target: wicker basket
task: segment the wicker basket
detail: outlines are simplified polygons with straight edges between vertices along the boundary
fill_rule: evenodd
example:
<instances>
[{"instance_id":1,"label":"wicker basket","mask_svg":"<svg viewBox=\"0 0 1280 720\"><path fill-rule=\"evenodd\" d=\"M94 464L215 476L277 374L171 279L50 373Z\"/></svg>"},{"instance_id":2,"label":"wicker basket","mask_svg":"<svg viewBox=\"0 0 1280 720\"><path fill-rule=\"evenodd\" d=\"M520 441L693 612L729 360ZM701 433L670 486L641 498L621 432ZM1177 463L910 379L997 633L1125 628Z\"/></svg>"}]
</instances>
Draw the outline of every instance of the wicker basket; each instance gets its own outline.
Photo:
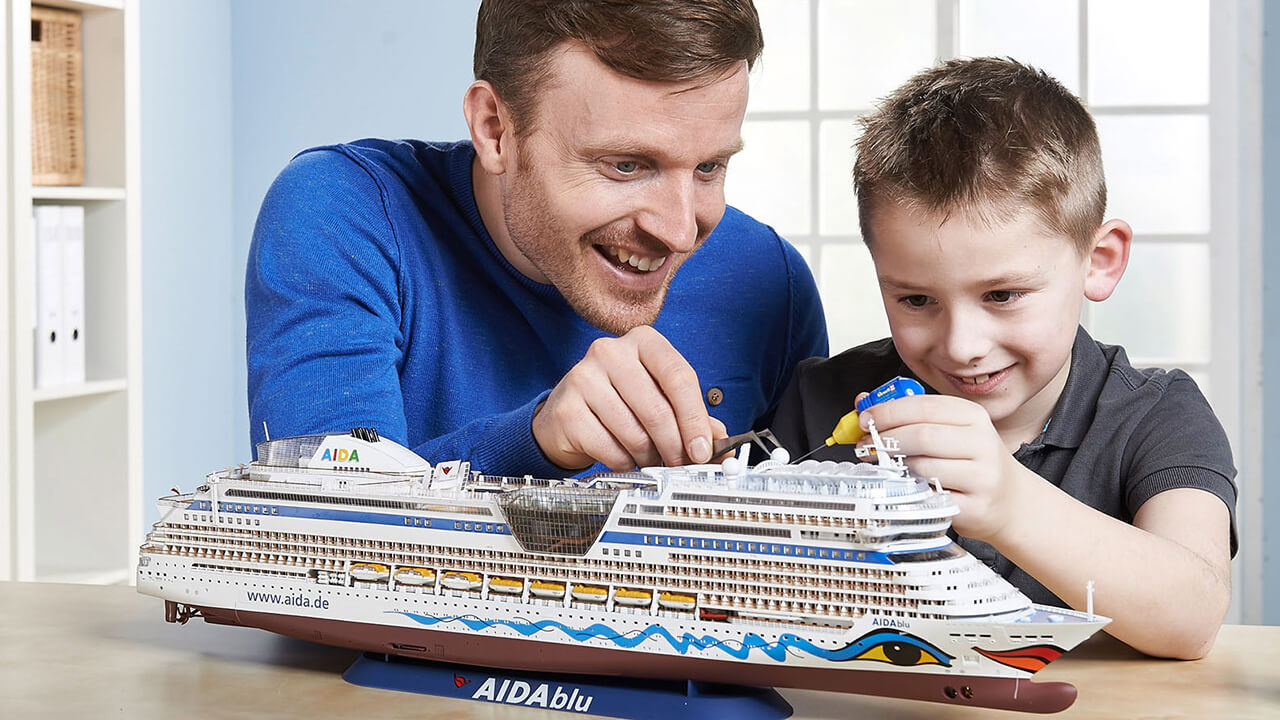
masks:
<instances>
[{"instance_id":1,"label":"wicker basket","mask_svg":"<svg viewBox=\"0 0 1280 720\"><path fill-rule=\"evenodd\" d=\"M37 6L31 6L32 40L32 185L81 185L84 181L84 145L81 16L76 12Z\"/></svg>"}]
</instances>

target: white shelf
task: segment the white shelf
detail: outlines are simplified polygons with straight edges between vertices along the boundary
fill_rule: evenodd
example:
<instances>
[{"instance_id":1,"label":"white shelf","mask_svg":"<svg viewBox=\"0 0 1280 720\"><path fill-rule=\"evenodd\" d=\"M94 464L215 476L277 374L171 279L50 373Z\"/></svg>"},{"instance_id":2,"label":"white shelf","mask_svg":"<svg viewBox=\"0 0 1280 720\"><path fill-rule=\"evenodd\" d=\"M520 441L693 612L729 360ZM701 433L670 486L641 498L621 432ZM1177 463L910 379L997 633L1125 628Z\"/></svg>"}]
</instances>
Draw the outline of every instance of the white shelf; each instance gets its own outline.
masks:
<instances>
[{"instance_id":1,"label":"white shelf","mask_svg":"<svg viewBox=\"0 0 1280 720\"><path fill-rule=\"evenodd\" d=\"M32 4L86 12L91 12L107 10L120 10L124 8L125 0L40 0Z\"/></svg>"},{"instance_id":2,"label":"white shelf","mask_svg":"<svg viewBox=\"0 0 1280 720\"><path fill-rule=\"evenodd\" d=\"M32 401L36 403L55 400L80 397L127 390L128 382L125 378L114 379L95 381L45 388L37 388L32 395Z\"/></svg>"},{"instance_id":3,"label":"white shelf","mask_svg":"<svg viewBox=\"0 0 1280 720\"><path fill-rule=\"evenodd\" d=\"M52 201L106 201L125 200L127 191L121 187L64 186L33 186L32 191L32 199L39 201L45 200Z\"/></svg>"},{"instance_id":4,"label":"white shelf","mask_svg":"<svg viewBox=\"0 0 1280 720\"><path fill-rule=\"evenodd\" d=\"M0 119L8 143L0 143L0 194L9 209L3 216L6 250L0 253L0 375L7 383L0 391L0 546L0 580L90 583L129 582L142 538L141 261L138 0L41 0L37 3L81 12L85 184L81 186L33 186L31 182L31 1L6 0L8 34L0 54L5 107ZM79 204L85 208L85 367L89 382L39 389L34 387L34 335L31 330L36 295L31 206L48 203Z\"/></svg>"}]
</instances>

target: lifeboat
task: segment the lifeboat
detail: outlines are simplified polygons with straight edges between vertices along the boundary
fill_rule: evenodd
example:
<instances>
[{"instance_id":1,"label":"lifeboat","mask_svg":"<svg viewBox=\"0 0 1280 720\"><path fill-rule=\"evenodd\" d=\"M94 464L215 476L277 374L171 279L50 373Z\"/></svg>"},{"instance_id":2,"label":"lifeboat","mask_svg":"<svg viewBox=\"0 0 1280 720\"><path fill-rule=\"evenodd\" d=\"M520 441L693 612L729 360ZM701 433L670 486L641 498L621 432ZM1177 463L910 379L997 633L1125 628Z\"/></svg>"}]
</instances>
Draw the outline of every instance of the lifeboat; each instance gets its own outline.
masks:
<instances>
[{"instance_id":1,"label":"lifeboat","mask_svg":"<svg viewBox=\"0 0 1280 720\"><path fill-rule=\"evenodd\" d=\"M699 612L699 619L706 621L727 621L728 617L728 612L723 610L703 608L701 608Z\"/></svg>"},{"instance_id":2,"label":"lifeboat","mask_svg":"<svg viewBox=\"0 0 1280 720\"><path fill-rule=\"evenodd\" d=\"M430 569L415 567L402 567L397 570L394 577L397 583L406 585L421 586L434 584L435 580L435 571Z\"/></svg>"},{"instance_id":3,"label":"lifeboat","mask_svg":"<svg viewBox=\"0 0 1280 720\"><path fill-rule=\"evenodd\" d=\"M577 600L588 602L604 602L608 596L608 590L603 587L593 585L578 583L573 586L572 597Z\"/></svg>"},{"instance_id":4,"label":"lifeboat","mask_svg":"<svg viewBox=\"0 0 1280 720\"><path fill-rule=\"evenodd\" d=\"M530 584L530 594L536 597L543 598L562 599L565 594L565 584L561 582L541 580L533 580Z\"/></svg>"},{"instance_id":5,"label":"lifeboat","mask_svg":"<svg viewBox=\"0 0 1280 720\"><path fill-rule=\"evenodd\" d=\"M614 600L616 604L627 606L648 606L652 600L652 591L627 588L617 588L614 593Z\"/></svg>"},{"instance_id":6,"label":"lifeboat","mask_svg":"<svg viewBox=\"0 0 1280 720\"><path fill-rule=\"evenodd\" d=\"M490 592L494 592L508 594L520 594L523 590L524 584L523 580L496 576L489 579L489 588Z\"/></svg>"},{"instance_id":7,"label":"lifeboat","mask_svg":"<svg viewBox=\"0 0 1280 720\"><path fill-rule=\"evenodd\" d=\"M385 581L390 577L389 568L385 565L378 563L354 563L350 568L349 573L352 578L359 581L373 582L374 581Z\"/></svg>"},{"instance_id":8,"label":"lifeboat","mask_svg":"<svg viewBox=\"0 0 1280 720\"><path fill-rule=\"evenodd\" d=\"M447 571L442 576L439 583L446 588L453 590L460 590L464 591L477 590L482 586L482 580L479 574L471 572L457 571Z\"/></svg>"},{"instance_id":9,"label":"lifeboat","mask_svg":"<svg viewBox=\"0 0 1280 720\"><path fill-rule=\"evenodd\" d=\"M666 609L691 610L694 608L696 599L694 595L678 592L665 591L660 593L658 602L659 606Z\"/></svg>"}]
</instances>

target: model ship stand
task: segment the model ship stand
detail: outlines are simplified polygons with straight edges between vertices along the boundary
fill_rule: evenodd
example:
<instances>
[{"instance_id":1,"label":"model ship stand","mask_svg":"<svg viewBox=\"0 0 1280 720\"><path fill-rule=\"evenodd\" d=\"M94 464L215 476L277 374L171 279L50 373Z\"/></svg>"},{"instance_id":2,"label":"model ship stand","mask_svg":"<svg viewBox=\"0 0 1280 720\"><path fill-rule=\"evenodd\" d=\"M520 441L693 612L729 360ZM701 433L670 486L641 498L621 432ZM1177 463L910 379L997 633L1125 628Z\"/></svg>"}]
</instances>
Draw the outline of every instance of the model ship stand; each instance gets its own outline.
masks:
<instances>
[{"instance_id":1,"label":"model ship stand","mask_svg":"<svg viewBox=\"0 0 1280 720\"><path fill-rule=\"evenodd\" d=\"M781 720L790 716L794 710L775 689L685 681L505 671L366 652L343 673L344 679L356 685L460 699L637 720L678 717L695 719L730 718L749 720Z\"/></svg>"}]
</instances>

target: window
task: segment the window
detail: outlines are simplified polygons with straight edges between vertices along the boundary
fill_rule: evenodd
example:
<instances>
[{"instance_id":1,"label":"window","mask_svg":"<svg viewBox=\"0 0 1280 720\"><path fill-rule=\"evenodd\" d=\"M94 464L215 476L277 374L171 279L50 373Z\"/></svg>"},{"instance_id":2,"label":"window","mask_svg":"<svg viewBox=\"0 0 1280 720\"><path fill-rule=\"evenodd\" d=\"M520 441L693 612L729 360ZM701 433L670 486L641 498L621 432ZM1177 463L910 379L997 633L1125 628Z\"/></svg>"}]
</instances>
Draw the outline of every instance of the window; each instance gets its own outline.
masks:
<instances>
[{"instance_id":1,"label":"window","mask_svg":"<svg viewBox=\"0 0 1280 720\"><path fill-rule=\"evenodd\" d=\"M1214 364L1211 313L1214 299L1209 240L1217 235L1211 209L1209 0L1102 2L1059 0L1025 3L1009 0L757 0L769 48L755 71L743 135L746 146L729 173L728 199L773 226L798 247L812 268L826 306L832 353L889 334L869 255L861 242L850 178L857 118L910 76L941 58L987 55L1011 56L1048 71L1083 98L1096 120L1103 146L1109 196L1108 216L1125 218L1137 233L1126 277L1109 301L1087 306L1083 323L1100 340L1125 344L1135 365L1178 366L1191 372L1212 398L1216 375L1230 371Z\"/></svg>"}]
</instances>

